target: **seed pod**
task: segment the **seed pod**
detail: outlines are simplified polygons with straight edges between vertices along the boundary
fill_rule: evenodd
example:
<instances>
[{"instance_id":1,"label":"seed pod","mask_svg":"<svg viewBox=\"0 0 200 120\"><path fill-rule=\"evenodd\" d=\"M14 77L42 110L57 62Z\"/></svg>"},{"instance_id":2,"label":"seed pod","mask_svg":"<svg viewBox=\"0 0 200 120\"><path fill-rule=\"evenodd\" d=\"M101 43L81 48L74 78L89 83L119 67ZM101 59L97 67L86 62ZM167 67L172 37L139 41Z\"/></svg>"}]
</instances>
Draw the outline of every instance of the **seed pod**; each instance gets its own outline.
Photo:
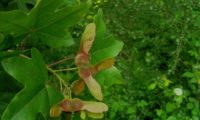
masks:
<instances>
[{"instance_id":1,"label":"seed pod","mask_svg":"<svg viewBox=\"0 0 200 120\"><path fill-rule=\"evenodd\" d=\"M115 62L114 58L109 58L107 59L106 59L97 64L93 66L91 70L92 74L95 74L100 71L103 70L107 69L113 66Z\"/></svg>"},{"instance_id":2,"label":"seed pod","mask_svg":"<svg viewBox=\"0 0 200 120\"><path fill-rule=\"evenodd\" d=\"M96 35L96 25L93 23L91 23L87 25L81 39L80 50L80 52L84 52L84 53L88 54L90 49L91 49L93 43Z\"/></svg>"},{"instance_id":3,"label":"seed pod","mask_svg":"<svg viewBox=\"0 0 200 120\"><path fill-rule=\"evenodd\" d=\"M85 82L81 79L79 80L77 80L72 83L72 88L74 95L78 96L78 94L79 96L81 92L84 91L85 87Z\"/></svg>"},{"instance_id":4,"label":"seed pod","mask_svg":"<svg viewBox=\"0 0 200 120\"><path fill-rule=\"evenodd\" d=\"M83 102L79 99L77 98L73 98L75 99L65 99L59 104L62 110L62 111L67 112L73 112L80 111L81 110L83 106Z\"/></svg>"},{"instance_id":5,"label":"seed pod","mask_svg":"<svg viewBox=\"0 0 200 120\"><path fill-rule=\"evenodd\" d=\"M50 117L59 117L61 115L62 111L60 106L56 105L55 105L51 107L50 112Z\"/></svg>"}]
</instances>

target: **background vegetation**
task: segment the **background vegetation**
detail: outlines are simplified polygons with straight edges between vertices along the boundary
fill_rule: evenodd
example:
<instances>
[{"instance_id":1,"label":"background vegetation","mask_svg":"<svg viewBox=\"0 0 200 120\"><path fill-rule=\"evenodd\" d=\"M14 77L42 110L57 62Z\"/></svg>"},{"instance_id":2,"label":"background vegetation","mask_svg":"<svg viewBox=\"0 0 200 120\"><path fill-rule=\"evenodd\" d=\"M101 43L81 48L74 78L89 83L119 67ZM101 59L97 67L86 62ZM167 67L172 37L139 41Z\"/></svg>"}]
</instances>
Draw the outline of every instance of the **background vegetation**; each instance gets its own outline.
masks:
<instances>
[{"instance_id":1,"label":"background vegetation","mask_svg":"<svg viewBox=\"0 0 200 120\"><path fill-rule=\"evenodd\" d=\"M115 91L119 90L115 97L119 99L116 104L111 104L113 105L109 114L112 119L143 120L147 120L151 119L158 120L177 120L181 119L186 120L200 120L200 96L200 86L199 82L200 78L199 66L200 54L200 39L199 35L200 31L200 1L196 0L117 0L115 1L108 1L103 7L107 25L112 32L119 38L124 41L125 45L118 60L118 65L121 69L125 80L127 84L124 86L116 87ZM184 93L180 95L176 94L176 88L180 88Z\"/></svg>"},{"instance_id":2,"label":"background vegetation","mask_svg":"<svg viewBox=\"0 0 200 120\"><path fill-rule=\"evenodd\" d=\"M77 43L86 24L93 21L93 17L97 12L99 8L102 8L104 15L104 19L109 31L114 34L114 36L124 42L124 47L120 54L116 59L117 67L121 70L124 80L124 84L113 85L105 88L105 103L109 105L109 110L105 115L104 119L107 120L200 120L200 35L200 0L106 0L93 0L93 5L82 20L77 24L70 28L71 34ZM0 113L3 112L11 98L21 89L20 85L2 70L0 76L1 84L0 91L4 93L6 89L7 94L2 94L0 98ZM44 56L49 56L45 59L50 63L62 58L67 54L76 51L78 44L70 48L71 51L62 48L58 49L49 49L37 41L28 41L23 44L23 48L28 48L36 45L41 51ZM13 0L2 0L0 3L0 9L3 11L19 8L19 5ZM29 0L28 7L32 8L34 4L34 1ZM58 68L70 67L71 66L61 65ZM67 78L73 77L73 74L68 74ZM8 79L6 83L2 80ZM92 96L86 96L86 98L90 98ZM73 57L73 54L68 55ZM70 4L74 4L72 1Z\"/></svg>"}]
</instances>

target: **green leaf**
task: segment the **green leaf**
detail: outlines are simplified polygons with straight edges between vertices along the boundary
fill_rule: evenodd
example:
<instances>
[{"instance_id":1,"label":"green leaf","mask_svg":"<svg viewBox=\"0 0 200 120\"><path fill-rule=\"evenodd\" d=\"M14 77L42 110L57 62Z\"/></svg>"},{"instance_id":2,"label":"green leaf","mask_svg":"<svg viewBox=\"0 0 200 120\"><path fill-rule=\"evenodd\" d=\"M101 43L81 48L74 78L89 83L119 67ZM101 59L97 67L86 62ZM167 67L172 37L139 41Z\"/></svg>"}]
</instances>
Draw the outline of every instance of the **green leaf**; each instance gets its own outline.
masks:
<instances>
[{"instance_id":1,"label":"green leaf","mask_svg":"<svg viewBox=\"0 0 200 120\"><path fill-rule=\"evenodd\" d=\"M105 116L104 115L103 113L97 113L87 112L87 114L90 118L97 119L101 119Z\"/></svg>"},{"instance_id":2,"label":"green leaf","mask_svg":"<svg viewBox=\"0 0 200 120\"><path fill-rule=\"evenodd\" d=\"M27 7L26 6L27 0L16 0L16 1L18 8L24 11L28 11Z\"/></svg>"},{"instance_id":3,"label":"green leaf","mask_svg":"<svg viewBox=\"0 0 200 120\"><path fill-rule=\"evenodd\" d=\"M80 114L81 119L85 119L86 117L86 112L85 111L81 111Z\"/></svg>"},{"instance_id":4,"label":"green leaf","mask_svg":"<svg viewBox=\"0 0 200 120\"><path fill-rule=\"evenodd\" d=\"M103 13L101 9L99 9L98 13L95 17L94 21L96 25L96 26L98 29L96 31L96 38L97 40L103 38L106 32L106 26L103 19Z\"/></svg>"},{"instance_id":5,"label":"green leaf","mask_svg":"<svg viewBox=\"0 0 200 120\"><path fill-rule=\"evenodd\" d=\"M96 64L101 61L108 58L116 57L122 49L123 45L123 42L117 40L112 36L108 36L104 38L103 38L100 40L98 40L94 41L94 44L91 51L91 62L92 64Z\"/></svg>"},{"instance_id":6,"label":"green leaf","mask_svg":"<svg viewBox=\"0 0 200 120\"><path fill-rule=\"evenodd\" d=\"M31 17L27 17L29 16L27 15L23 12L18 10L14 10L12 11L0 12L0 32L6 35L10 34L16 37L23 34L27 31L29 30L27 29L31 27L30 23ZM16 18L18 19L15 19Z\"/></svg>"},{"instance_id":7,"label":"green leaf","mask_svg":"<svg viewBox=\"0 0 200 120\"><path fill-rule=\"evenodd\" d=\"M20 52L18 51L14 51L10 52L6 51L2 51L1 53L0 51L0 60L4 59L5 58L16 56L20 54Z\"/></svg>"},{"instance_id":8,"label":"green leaf","mask_svg":"<svg viewBox=\"0 0 200 120\"><path fill-rule=\"evenodd\" d=\"M166 105L166 110L167 112L171 112L175 110L176 109L176 105L177 104L168 102Z\"/></svg>"},{"instance_id":9,"label":"green leaf","mask_svg":"<svg viewBox=\"0 0 200 120\"><path fill-rule=\"evenodd\" d=\"M11 35L7 35L0 44L0 50L5 50L12 47L14 45L14 41Z\"/></svg>"},{"instance_id":10,"label":"green leaf","mask_svg":"<svg viewBox=\"0 0 200 120\"><path fill-rule=\"evenodd\" d=\"M166 119L168 120L177 120L176 117L172 116L171 116Z\"/></svg>"},{"instance_id":11,"label":"green leaf","mask_svg":"<svg viewBox=\"0 0 200 120\"><path fill-rule=\"evenodd\" d=\"M96 73L102 70L108 69L109 68L113 66L115 62L116 61L112 58L108 58L110 59L106 59L97 64L92 67L92 73Z\"/></svg>"},{"instance_id":12,"label":"green leaf","mask_svg":"<svg viewBox=\"0 0 200 120\"><path fill-rule=\"evenodd\" d=\"M106 32L105 23L103 21L103 17L101 9L96 16L94 21L96 25L96 40L95 40L90 53L91 57L91 61L89 61L93 64L96 64L101 61L108 58L112 58L117 56L122 49L123 45L123 42L116 40L113 36Z\"/></svg>"},{"instance_id":13,"label":"green leaf","mask_svg":"<svg viewBox=\"0 0 200 120\"><path fill-rule=\"evenodd\" d=\"M2 65L6 72L7 72L13 77L17 80L24 85L24 87L21 91L17 93L8 106L4 112L2 118L2 120L35 120L39 112L40 113L47 119L49 115L49 111L51 104L56 103L60 100L61 96L61 95L52 88L46 85L47 79L48 81L48 76L45 63L44 62L41 55L40 54L36 49L32 49L32 59L28 59L17 57L15 57L3 60ZM52 98L51 94L55 95Z\"/></svg>"},{"instance_id":14,"label":"green leaf","mask_svg":"<svg viewBox=\"0 0 200 120\"><path fill-rule=\"evenodd\" d=\"M1 117L4 110L6 109L7 103L3 102L0 101L0 117Z\"/></svg>"},{"instance_id":15,"label":"green leaf","mask_svg":"<svg viewBox=\"0 0 200 120\"><path fill-rule=\"evenodd\" d=\"M38 0L34 8L28 13L24 13L23 11L17 10L5 12L0 12L0 33L4 33L5 35L10 34L17 38L19 37L22 38L26 39L28 37L32 37L37 38L47 45L51 47L65 47L69 46L73 44L73 41L71 36L67 29L68 28L76 23L82 18L83 14L87 11L88 7L87 3L79 5L69 6L68 7L65 3L63 6L64 0Z\"/></svg>"},{"instance_id":16,"label":"green leaf","mask_svg":"<svg viewBox=\"0 0 200 120\"><path fill-rule=\"evenodd\" d=\"M115 67L111 67L111 68L104 70L96 74L95 78L101 86L107 86L109 87L115 84L123 84L123 79L119 70Z\"/></svg>"}]
</instances>

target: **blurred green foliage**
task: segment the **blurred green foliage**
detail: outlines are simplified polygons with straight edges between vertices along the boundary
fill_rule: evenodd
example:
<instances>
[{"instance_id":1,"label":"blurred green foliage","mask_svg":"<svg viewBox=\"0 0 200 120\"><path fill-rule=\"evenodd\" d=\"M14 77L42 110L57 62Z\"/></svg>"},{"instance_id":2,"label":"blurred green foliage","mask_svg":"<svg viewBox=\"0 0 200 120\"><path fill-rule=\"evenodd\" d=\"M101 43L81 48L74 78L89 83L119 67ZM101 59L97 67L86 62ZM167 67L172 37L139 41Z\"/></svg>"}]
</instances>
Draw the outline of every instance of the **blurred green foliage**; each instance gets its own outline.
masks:
<instances>
[{"instance_id":1,"label":"blurred green foliage","mask_svg":"<svg viewBox=\"0 0 200 120\"><path fill-rule=\"evenodd\" d=\"M111 97L109 102L113 104L108 115L108 118L118 120L181 120L199 120L200 116L200 86L199 82L200 78L200 35L200 0L119 0L113 1L109 0L103 7L107 25L110 31L117 37L124 41L125 45L117 62L123 73L126 85L122 86L116 86L109 91Z\"/></svg>"}]
</instances>

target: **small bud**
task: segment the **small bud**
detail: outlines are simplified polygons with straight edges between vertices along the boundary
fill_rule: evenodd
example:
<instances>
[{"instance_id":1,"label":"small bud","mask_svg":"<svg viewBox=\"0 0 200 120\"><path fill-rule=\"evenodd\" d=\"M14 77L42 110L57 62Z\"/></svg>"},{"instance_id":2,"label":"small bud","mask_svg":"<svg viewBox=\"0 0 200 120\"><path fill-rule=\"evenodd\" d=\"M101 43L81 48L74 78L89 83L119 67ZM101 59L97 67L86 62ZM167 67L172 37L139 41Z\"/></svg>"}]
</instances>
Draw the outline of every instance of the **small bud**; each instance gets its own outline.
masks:
<instances>
[{"instance_id":1,"label":"small bud","mask_svg":"<svg viewBox=\"0 0 200 120\"><path fill-rule=\"evenodd\" d=\"M79 96L81 92L84 91L85 87L85 82L81 79L82 80L77 80L72 83L72 88L74 95L78 96L78 94Z\"/></svg>"},{"instance_id":2,"label":"small bud","mask_svg":"<svg viewBox=\"0 0 200 120\"><path fill-rule=\"evenodd\" d=\"M51 107L50 112L50 117L59 117L61 115L62 111L60 106L56 105L55 105Z\"/></svg>"}]
</instances>

